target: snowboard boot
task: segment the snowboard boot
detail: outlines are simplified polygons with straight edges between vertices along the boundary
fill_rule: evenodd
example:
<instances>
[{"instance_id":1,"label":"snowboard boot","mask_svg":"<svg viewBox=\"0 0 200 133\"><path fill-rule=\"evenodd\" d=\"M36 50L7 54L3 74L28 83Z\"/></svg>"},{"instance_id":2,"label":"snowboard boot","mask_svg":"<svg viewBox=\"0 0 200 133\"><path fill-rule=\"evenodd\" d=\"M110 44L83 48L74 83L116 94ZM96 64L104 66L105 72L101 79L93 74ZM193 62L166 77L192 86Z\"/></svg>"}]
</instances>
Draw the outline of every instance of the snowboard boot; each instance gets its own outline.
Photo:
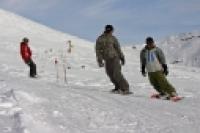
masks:
<instances>
[{"instance_id":1,"label":"snowboard boot","mask_svg":"<svg viewBox=\"0 0 200 133\"><path fill-rule=\"evenodd\" d=\"M120 92L121 91L117 88L115 88L111 90L111 93L119 94Z\"/></svg>"},{"instance_id":2,"label":"snowboard boot","mask_svg":"<svg viewBox=\"0 0 200 133\"><path fill-rule=\"evenodd\" d=\"M125 95L134 94L128 90L123 91L121 90L120 89L120 94Z\"/></svg>"},{"instance_id":3,"label":"snowboard boot","mask_svg":"<svg viewBox=\"0 0 200 133\"><path fill-rule=\"evenodd\" d=\"M30 75L30 78L36 78L40 77L36 74L32 75Z\"/></svg>"},{"instance_id":4,"label":"snowboard boot","mask_svg":"<svg viewBox=\"0 0 200 133\"><path fill-rule=\"evenodd\" d=\"M166 94L164 95L160 95L160 99L165 100L170 100L170 96Z\"/></svg>"},{"instance_id":5,"label":"snowboard boot","mask_svg":"<svg viewBox=\"0 0 200 133\"><path fill-rule=\"evenodd\" d=\"M170 99L168 95L164 93L156 93L152 95L151 94L151 98L161 99L165 100L169 100Z\"/></svg>"}]
</instances>

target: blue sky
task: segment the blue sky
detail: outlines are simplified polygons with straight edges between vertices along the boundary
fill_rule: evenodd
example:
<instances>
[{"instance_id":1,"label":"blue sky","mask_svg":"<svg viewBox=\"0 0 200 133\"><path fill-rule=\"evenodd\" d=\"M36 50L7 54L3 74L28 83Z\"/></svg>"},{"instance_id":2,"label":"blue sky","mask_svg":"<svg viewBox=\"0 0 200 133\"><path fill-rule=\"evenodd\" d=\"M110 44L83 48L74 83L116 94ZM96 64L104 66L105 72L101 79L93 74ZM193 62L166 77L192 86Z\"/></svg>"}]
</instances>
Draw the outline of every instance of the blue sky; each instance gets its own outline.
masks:
<instances>
[{"instance_id":1,"label":"blue sky","mask_svg":"<svg viewBox=\"0 0 200 133\"><path fill-rule=\"evenodd\" d=\"M188 32L196 30L200 30L200 0L0 0L0 8L8 10L53 28L64 32L69 33L94 42L99 34L103 33L104 25L109 24L113 24L115 28L115 34L119 39L121 43L143 43L147 36L152 36L157 39L160 39L172 34L175 34L184 32Z\"/></svg>"}]
</instances>

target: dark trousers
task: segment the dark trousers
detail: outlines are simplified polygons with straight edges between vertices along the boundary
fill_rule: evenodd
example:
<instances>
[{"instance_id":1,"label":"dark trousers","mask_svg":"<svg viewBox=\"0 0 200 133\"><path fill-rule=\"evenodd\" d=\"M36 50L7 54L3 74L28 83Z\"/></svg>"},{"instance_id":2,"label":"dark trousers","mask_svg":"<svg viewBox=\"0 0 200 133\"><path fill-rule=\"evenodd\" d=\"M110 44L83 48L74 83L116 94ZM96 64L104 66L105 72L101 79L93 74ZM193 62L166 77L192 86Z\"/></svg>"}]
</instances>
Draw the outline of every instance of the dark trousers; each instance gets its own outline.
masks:
<instances>
[{"instance_id":1,"label":"dark trousers","mask_svg":"<svg viewBox=\"0 0 200 133\"><path fill-rule=\"evenodd\" d=\"M121 70L121 66L119 58L115 58L111 59L105 61L105 66L106 72L110 79L113 84L115 85L115 89L118 89L122 91L129 91L129 85L127 81L122 74Z\"/></svg>"},{"instance_id":2,"label":"dark trousers","mask_svg":"<svg viewBox=\"0 0 200 133\"><path fill-rule=\"evenodd\" d=\"M30 67L30 77L35 77L37 74L36 68L36 64L34 63L32 59L31 59L25 63Z\"/></svg>"}]
</instances>

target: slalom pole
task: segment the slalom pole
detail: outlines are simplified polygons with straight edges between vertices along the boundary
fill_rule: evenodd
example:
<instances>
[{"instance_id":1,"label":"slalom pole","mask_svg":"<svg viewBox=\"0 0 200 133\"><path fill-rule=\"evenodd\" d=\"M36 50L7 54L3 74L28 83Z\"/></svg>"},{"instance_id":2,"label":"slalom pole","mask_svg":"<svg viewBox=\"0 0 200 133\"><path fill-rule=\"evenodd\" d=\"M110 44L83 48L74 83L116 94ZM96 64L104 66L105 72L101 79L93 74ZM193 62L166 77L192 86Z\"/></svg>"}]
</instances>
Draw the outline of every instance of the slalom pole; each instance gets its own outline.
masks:
<instances>
[{"instance_id":1,"label":"slalom pole","mask_svg":"<svg viewBox=\"0 0 200 133\"><path fill-rule=\"evenodd\" d=\"M56 79L58 83L59 77L58 66L58 62L57 58L55 58L55 62L54 60L56 71Z\"/></svg>"},{"instance_id":2,"label":"slalom pole","mask_svg":"<svg viewBox=\"0 0 200 133\"><path fill-rule=\"evenodd\" d=\"M66 73L66 69L65 64L63 64L64 76L64 81L67 85L67 80Z\"/></svg>"}]
</instances>

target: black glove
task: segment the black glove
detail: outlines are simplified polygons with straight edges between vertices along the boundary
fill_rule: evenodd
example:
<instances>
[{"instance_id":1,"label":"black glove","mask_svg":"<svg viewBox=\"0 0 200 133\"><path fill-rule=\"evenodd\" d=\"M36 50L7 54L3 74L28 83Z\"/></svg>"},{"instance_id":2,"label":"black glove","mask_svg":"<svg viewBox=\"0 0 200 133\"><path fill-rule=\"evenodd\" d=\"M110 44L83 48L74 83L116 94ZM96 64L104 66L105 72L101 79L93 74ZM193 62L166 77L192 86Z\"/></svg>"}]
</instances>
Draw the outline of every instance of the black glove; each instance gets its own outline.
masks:
<instances>
[{"instance_id":1,"label":"black glove","mask_svg":"<svg viewBox=\"0 0 200 133\"><path fill-rule=\"evenodd\" d=\"M168 73L168 68L166 64L162 64L163 69L163 73L167 76L169 72Z\"/></svg>"},{"instance_id":2,"label":"black glove","mask_svg":"<svg viewBox=\"0 0 200 133\"><path fill-rule=\"evenodd\" d=\"M98 60L98 63L99 67L104 67L104 64L102 60Z\"/></svg>"},{"instance_id":3,"label":"black glove","mask_svg":"<svg viewBox=\"0 0 200 133\"><path fill-rule=\"evenodd\" d=\"M146 77L145 65L142 65L142 66L141 70L142 68L141 72L144 77Z\"/></svg>"},{"instance_id":4,"label":"black glove","mask_svg":"<svg viewBox=\"0 0 200 133\"><path fill-rule=\"evenodd\" d=\"M124 65L125 65L125 59L126 58L122 57L119 59L121 60L121 64Z\"/></svg>"}]
</instances>

